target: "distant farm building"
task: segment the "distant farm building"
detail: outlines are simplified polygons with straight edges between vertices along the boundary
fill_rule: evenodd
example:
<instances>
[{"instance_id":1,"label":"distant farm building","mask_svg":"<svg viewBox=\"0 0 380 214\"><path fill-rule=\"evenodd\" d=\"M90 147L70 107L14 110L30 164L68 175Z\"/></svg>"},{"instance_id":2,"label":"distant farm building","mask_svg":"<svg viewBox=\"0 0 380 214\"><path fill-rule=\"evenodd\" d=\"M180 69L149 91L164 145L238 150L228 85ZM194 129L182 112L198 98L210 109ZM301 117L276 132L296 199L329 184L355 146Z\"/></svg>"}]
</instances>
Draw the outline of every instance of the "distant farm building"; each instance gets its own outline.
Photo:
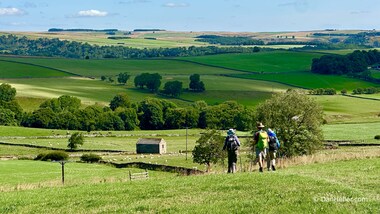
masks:
<instances>
[{"instance_id":1,"label":"distant farm building","mask_svg":"<svg viewBox=\"0 0 380 214\"><path fill-rule=\"evenodd\" d=\"M158 154L162 154L166 153L166 143L164 139L162 138L140 138L136 144L136 150L137 154L143 153Z\"/></svg>"}]
</instances>

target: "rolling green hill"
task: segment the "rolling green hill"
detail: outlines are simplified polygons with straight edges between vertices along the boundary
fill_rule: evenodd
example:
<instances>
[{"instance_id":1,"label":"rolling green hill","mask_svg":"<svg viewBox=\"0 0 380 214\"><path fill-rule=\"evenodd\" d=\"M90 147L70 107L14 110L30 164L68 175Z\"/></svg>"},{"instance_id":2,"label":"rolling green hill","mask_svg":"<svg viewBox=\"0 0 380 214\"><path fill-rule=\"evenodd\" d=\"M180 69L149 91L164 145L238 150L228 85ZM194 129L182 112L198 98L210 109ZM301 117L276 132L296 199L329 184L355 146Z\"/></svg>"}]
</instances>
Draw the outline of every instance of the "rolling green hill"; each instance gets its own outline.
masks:
<instances>
[{"instance_id":1,"label":"rolling green hill","mask_svg":"<svg viewBox=\"0 0 380 214\"><path fill-rule=\"evenodd\" d=\"M14 86L17 90L17 96L23 108L31 112L45 99L56 97L66 94L80 98L85 105L100 103L107 105L112 98L119 92L126 92L132 101L140 101L147 97L155 97L169 99L181 106L186 106L197 100L204 100L209 104L221 103L227 100L235 100L247 106L254 106L271 97L272 92L279 92L295 87L311 89L316 88L335 88L339 94L339 90L345 89L350 93L353 89L376 86L375 84L342 76L311 74L309 70L312 58L322 55L318 53L283 51L269 51L250 54L230 54L170 59L131 60L116 59L102 60L83 60L52 58L24 57L0 57L0 64L8 65L8 70L15 70L19 67L27 66L23 71L29 68L38 68L33 78L26 78L18 72L9 72L3 73L4 77L13 78L1 80ZM340 96L331 96L327 101L322 97L315 97L323 105L329 121L337 121L341 122L350 120L361 121L366 120L377 121L377 109L378 101L372 100L365 101L355 98L340 98ZM197 73L201 75L201 80L206 84L206 91L202 93L183 92L179 99L171 98L157 94L152 94L145 90L134 88L133 81L134 76L144 72L157 73L163 75L161 90L167 81L177 80L183 82L183 87L188 88L190 74ZM100 76L104 75L115 79L120 72L129 72L132 76L126 86L113 83L99 81ZM92 78L45 78L46 76L63 75L69 75L69 73Z\"/></svg>"}]
</instances>

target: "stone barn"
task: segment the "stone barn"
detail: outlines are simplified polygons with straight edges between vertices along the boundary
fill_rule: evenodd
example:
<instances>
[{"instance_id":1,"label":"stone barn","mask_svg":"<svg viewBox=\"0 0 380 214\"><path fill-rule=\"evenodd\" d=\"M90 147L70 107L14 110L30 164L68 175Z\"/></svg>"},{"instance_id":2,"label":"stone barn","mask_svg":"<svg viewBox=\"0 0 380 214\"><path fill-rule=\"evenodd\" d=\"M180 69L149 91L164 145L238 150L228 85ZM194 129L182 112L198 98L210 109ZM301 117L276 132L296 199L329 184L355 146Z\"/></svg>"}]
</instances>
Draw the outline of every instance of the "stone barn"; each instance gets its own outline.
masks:
<instances>
[{"instance_id":1,"label":"stone barn","mask_svg":"<svg viewBox=\"0 0 380 214\"><path fill-rule=\"evenodd\" d=\"M166 143L164 139L162 138L140 138L136 144L136 150L137 154L145 153L156 154L162 154L166 153Z\"/></svg>"}]
</instances>

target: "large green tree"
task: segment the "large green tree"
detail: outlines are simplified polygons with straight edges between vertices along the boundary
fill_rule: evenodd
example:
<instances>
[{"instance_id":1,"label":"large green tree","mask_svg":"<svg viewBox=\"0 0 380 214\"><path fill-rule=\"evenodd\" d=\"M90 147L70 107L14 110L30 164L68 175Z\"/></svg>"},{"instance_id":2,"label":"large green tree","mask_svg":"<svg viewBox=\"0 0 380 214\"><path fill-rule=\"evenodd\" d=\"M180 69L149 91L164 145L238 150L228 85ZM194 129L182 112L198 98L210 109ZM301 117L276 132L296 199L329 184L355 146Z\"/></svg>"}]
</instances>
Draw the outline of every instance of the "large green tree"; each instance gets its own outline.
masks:
<instances>
[{"instance_id":1,"label":"large green tree","mask_svg":"<svg viewBox=\"0 0 380 214\"><path fill-rule=\"evenodd\" d=\"M15 117L15 113L8 109L0 108L0 125L10 126L14 126L18 124L17 123Z\"/></svg>"},{"instance_id":2,"label":"large green tree","mask_svg":"<svg viewBox=\"0 0 380 214\"><path fill-rule=\"evenodd\" d=\"M139 126L140 121L138 120L138 116L135 108L127 108L119 107L114 111L117 116L121 118L121 119L124 123L124 129L127 130L133 130L138 128Z\"/></svg>"},{"instance_id":3,"label":"large green tree","mask_svg":"<svg viewBox=\"0 0 380 214\"><path fill-rule=\"evenodd\" d=\"M196 146L195 146L193 151L192 152L193 158L193 162L200 164L206 164L207 166L207 171L210 171L212 164L215 164L224 160L226 156L225 151L224 153L222 149L224 144L224 140L225 138L221 135L220 131L214 130L208 130L208 131L202 134L200 138L196 141Z\"/></svg>"},{"instance_id":4,"label":"large green tree","mask_svg":"<svg viewBox=\"0 0 380 214\"><path fill-rule=\"evenodd\" d=\"M55 112L58 113L58 112L67 111L71 111L71 112L75 111L79 109L81 105L81 100L73 96L63 95L57 98L54 98L47 100L40 105L40 108L49 108Z\"/></svg>"},{"instance_id":5,"label":"large green tree","mask_svg":"<svg viewBox=\"0 0 380 214\"><path fill-rule=\"evenodd\" d=\"M16 89L12 87L8 84L6 83L4 83L0 85L0 101L10 102L11 101L15 99L16 93Z\"/></svg>"},{"instance_id":6,"label":"large green tree","mask_svg":"<svg viewBox=\"0 0 380 214\"><path fill-rule=\"evenodd\" d=\"M197 127L197 126L199 115L197 110L193 108L169 108L166 114L165 124L165 128L170 129L177 129L189 127L187 128L193 128Z\"/></svg>"},{"instance_id":7,"label":"large green tree","mask_svg":"<svg viewBox=\"0 0 380 214\"><path fill-rule=\"evenodd\" d=\"M257 120L263 122L267 128L275 130L279 139L282 143L281 150L282 153L287 156L311 154L321 147L323 138L321 127L323 120L323 111L321 106L314 100L303 93L296 90L289 90L285 93L281 93L273 95L274 96L258 106L256 110Z\"/></svg>"},{"instance_id":8,"label":"large green tree","mask_svg":"<svg viewBox=\"0 0 380 214\"><path fill-rule=\"evenodd\" d=\"M179 97L182 91L182 82L178 81L169 81L165 83L164 90L163 92L168 95L175 97Z\"/></svg>"},{"instance_id":9,"label":"large green tree","mask_svg":"<svg viewBox=\"0 0 380 214\"><path fill-rule=\"evenodd\" d=\"M201 81L200 80L200 75L198 74L192 74L194 75L190 75L189 80L190 78L189 89L191 90L201 92L205 91L205 87L203 82Z\"/></svg>"},{"instance_id":10,"label":"large green tree","mask_svg":"<svg viewBox=\"0 0 380 214\"><path fill-rule=\"evenodd\" d=\"M252 110L245 107L239 104L235 101L227 101L218 105L208 106L200 115L200 119L205 120L204 122L207 126L207 128L218 129L224 129L235 128L241 130L247 130L251 129L253 124L254 114Z\"/></svg>"},{"instance_id":11,"label":"large green tree","mask_svg":"<svg viewBox=\"0 0 380 214\"><path fill-rule=\"evenodd\" d=\"M130 75L126 72L122 73L119 73L117 79L118 82L122 84L126 84L130 77Z\"/></svg>"},{"instance_id":12,"label":"large green tree","mask_svg":"<svg viewBox=\"0 0 380 214\"><path fill-rule=\"evenodd\" d=\"M79 145L83 145L84 141L84 137L81 133L77 132L73 133L70 137L68 141L68 143L67 147L71 150L77 149Z\"/></svg>"},{"instance_id":13,"label":"large green tree","mask_svg":"<svg viewBox=\"0 0 380 214\"><path fill-rule=\"evenodd\" d=\"M156 93L161 85L161 81L162 77L160 74L156 73L151 74L149 73L143 73L141 74L136 76L134 80L135 86L138 87L142 88L145 86L151 91Z\"/></svg>"},{"instance_id":14,"label":"large green tree","mask_svg":"<svg viewBox=\"0 0 380 214\"><path fill-rule=\"evenodd\" d=\"M114 110L119 107L128 108L131 106L131 103L129 99L127 94L125 93L119 93L111 100L110 105L109 105L112 110Z\"/></svg>"}]
</instances>

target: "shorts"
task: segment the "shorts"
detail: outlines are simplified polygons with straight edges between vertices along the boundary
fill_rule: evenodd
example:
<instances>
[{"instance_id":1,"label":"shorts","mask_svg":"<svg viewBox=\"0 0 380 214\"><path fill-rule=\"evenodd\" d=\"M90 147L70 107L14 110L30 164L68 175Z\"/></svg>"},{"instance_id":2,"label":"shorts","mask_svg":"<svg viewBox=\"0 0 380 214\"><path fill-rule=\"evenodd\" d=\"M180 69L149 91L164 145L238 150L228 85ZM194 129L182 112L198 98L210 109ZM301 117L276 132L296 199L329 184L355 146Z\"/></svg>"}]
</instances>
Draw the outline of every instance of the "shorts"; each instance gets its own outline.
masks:
<instances>
[{"instance_id":1,"label":"shorts","mask_svg":"<svg viewBox=\"0 0 380 214\"><path fill-rule=\"evenodd\" d=\"M266 158L267 152L267 150L269 149L265 148L262 150L260 150L260 149L256 147L255 149L256 153L256 158L260 158L261 156L262 160Z\"/></svg>"},{"instance_id":2,"label":"shorts","mask_svg":"<svg viewBox=\"0 0 380 214\"><path fill-rule=\"evenodd\" d=\"M276 155L277 151L276 150L274 151L269 151L268 155L269 154L270 161L271 160L272 160L276 159Z\"/></svg>"}]
</instances>

